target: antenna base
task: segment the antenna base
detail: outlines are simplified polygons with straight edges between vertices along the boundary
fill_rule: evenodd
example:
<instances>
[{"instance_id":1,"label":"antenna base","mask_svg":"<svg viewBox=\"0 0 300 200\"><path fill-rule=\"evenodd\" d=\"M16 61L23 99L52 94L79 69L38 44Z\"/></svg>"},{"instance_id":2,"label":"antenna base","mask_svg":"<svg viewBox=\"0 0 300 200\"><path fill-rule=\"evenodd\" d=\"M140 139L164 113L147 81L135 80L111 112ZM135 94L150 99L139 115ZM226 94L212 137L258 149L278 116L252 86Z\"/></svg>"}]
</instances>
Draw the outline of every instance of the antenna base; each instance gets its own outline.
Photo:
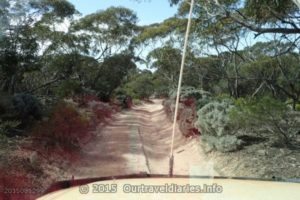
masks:
<instances>
[{"instance_id":1,"label":"antenna base","mask_svg":"<svg viewBox=\"0 0 300 200\"><path fill-rule=\"evenodd\" d=\"M173 177L173 172L174 162L174 158L173 154L170 158L169 163L169 177Z\"/></svg>"}]
</instances>

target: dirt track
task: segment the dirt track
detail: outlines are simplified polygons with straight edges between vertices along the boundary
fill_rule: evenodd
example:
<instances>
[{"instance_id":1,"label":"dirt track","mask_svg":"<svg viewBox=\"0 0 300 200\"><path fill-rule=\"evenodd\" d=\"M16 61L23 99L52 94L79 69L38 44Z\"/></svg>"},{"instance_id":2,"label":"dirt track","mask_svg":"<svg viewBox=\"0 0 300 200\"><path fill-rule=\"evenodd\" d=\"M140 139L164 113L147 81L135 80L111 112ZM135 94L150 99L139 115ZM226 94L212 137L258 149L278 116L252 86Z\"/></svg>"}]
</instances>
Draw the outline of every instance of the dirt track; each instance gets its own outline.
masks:
<instances>
[{"instance_id":1,"label":"dirt track","mask_svg":"<svg viewBox=\"0 0 300 200\"><path fill-rule=\"evenodd\" d=\"M71 169L71 173L77 178L86 178L106 176L123 175L136 173L167 174L169 169L170 142L172 130L172 123L167 117L162 106L162 100L154 100L153 103L145 103L130 110L118 114L114 116L109 125L102 129L97 131L97 138L83 149L82 155L82 159ZM184 138L177 127L175 138L175 148L174 155L175 159L174 174L187 175L218 175L213 169L213 163L206 160L197 138Z\"/></svg>"}]
</instances>

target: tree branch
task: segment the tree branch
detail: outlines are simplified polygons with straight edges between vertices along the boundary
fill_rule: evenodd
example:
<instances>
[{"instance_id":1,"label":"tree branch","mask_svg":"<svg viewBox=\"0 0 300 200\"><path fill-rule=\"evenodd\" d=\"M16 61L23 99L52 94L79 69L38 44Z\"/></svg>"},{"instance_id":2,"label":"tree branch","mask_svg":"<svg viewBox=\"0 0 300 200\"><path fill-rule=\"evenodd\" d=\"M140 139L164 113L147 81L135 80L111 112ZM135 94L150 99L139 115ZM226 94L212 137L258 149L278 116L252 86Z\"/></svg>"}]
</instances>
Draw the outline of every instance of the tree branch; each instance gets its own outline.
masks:
<instances>
[{"instance_id":1,"label":"tree branch","mask_svg":"<svg viewBox=\"0 0 300 200\"><path fill-rule=\"evenodd\" d=\"M231 19L235 22L244 27L252 31L257 33L256 35L255 33L255 38L262 34L267 33L271 33L290 34L300 34L300 30L297 26L291 25L292 23L293 22L288 22L293 28L286 28L282 27L276 28L263 28L251 23L246 21L246 17L240 12L237 10L235 10L236 13L240 15L243 19L233 15L233 13L227 10L218 0L214 0L214 5L218 7L226 16L227 17ZM300 0L293 0L299 7L300 9ZM287 21L285 21L286 22L287 24Z\"/></svg>"},{"instance_id":2,"label":"tree branch","mask_svg":"<svg viewBox=\"0 0 300 200\"><path fill-rule=\"evenodd\" d=\"M262 28L255 25L249 23L240 19L239 18L234 16L228 11L226 11L226 13L227 17L231 18L233 21L250 30L256 32L255 37L257 37L262 34L267 33L273 33L290 34L300 34L300 29L298 28Z\"/></svg>"}]
</instances>

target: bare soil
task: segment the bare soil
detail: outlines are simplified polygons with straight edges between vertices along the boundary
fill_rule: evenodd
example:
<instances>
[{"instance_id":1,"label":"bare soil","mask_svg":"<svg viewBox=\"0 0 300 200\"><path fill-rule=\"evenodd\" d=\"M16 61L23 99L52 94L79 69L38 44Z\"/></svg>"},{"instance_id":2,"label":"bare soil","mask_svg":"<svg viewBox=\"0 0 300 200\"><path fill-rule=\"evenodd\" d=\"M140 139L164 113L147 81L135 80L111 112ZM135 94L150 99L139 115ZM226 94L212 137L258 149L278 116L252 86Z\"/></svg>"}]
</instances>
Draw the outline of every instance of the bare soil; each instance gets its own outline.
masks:
<instances>
[{"instance_id":1,"label":"bare soil","mask_svg":"<svg viewBox=\"0 0 300 200\"><path fill-rule=\"evenodd\" d=\"M49 160L38 156L35 152L29 151L25 151L20 147L27 139L16 139L1 145L0 154L1 159L0 163L0 167L2 171L1 175L12 176L18 177L23 176L32 181L33 185L38 185L42 188L46 188L56 181L70 179L73 177L76 179L145 173L154 174L168 174L169 170L169 160L171 144L172 122L163 108L162 101L157 99L150 102L144 102L140 105L134 107L114 114L107 124L100 123L94 132L95 138L89 143L79 152L78 159L71 163L64 160L62 154L60 159L54 160ZM228 153L212 152L206 153L201 144L201 136L186 137L176 125L174 148L174 175L192 175L263 178L273 178L275 177L293 179L300 176L300 151L276 147L270 147L267 140L256 141L246 146L239 151ZM33 199L34 195L26 198L24 196L20 199ZM12 184L19 181L12 178Z\"/></svg>"},{"instance_id":2,"label":"bare soil","mask_svg":"<svg viewBox=\"0 0 300 200\"><path fill-rule=\"evenodd\" d=\"M294 149L283 148L275 147L270 147L268 142L260 142L260 143L247 146L240 150L235 152L225 153L217 152L213 152L207 153L207 157L213 159L215 164L214 168L218 171L219 175L229 177L241 177L250 178L287 180L300 181L300 150Z\"/></svg>"},{"instance_id":3,"label":"bare soil","mask_svg":"<svg viewBox=\"0 0 300 200\"><path fill-rule=\"evenodd\" d=\"M143 173L160 174L168 174L169 168L169 160L171 143L172 123L167 116L162 105L162 100L153 100L153 102L148 102L117 114L111 120L110 124L97 133L97 138L83 149L80 159L69 172L76 178L86 178L108 176ZM218 175L213 168L214 164L210 161L206 159L204 153L199 144L199 140L195 137L185 138L176 126L174 161L174 174L181 175L210 175L208 176Z\"/></svg>"}]
</instances>

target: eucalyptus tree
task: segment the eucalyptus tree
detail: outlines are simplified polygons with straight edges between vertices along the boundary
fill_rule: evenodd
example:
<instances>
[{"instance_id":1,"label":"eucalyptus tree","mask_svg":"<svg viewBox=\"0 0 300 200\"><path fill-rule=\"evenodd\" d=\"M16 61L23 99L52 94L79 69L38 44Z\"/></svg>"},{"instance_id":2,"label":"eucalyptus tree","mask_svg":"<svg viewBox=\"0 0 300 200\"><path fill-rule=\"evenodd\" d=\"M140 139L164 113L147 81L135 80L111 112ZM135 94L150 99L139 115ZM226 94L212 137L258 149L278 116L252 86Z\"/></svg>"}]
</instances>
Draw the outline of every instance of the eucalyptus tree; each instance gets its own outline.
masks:
<instances>
[{"instance_id":1,"label":"eucalyptus tree","mask_svg":"<svg viewBox=\"0 0 300 200\"><path fill-rule=\"evenodd\" d=\"M270 42L261 42L257 43L251 47L247 48L243 51L243 54L251 56L252 60L248 62L243 63L241 70L240 78L242 79L242 83L243 93L249 95L253 97L257 95L267 95L265 94L270 93L275 97L280 99L284 101L290 100L292 104L294 109L296 109L296 105L299 101L300 86L299 84L300 76L299 57L298 53L290 51L290 45L285 43L283 44L278 41L272 41Z\"/></svg>"},{"instance_id":2,"label":"eucalyptus tree","mask_svg":"<svg viewBox=\"0 0 300 200\"><path fill-rule=\"evenodd\" d=\"M125 50L130 49L131 39L136 35L138 30L137 21L137 17L133 11L123 7L111 7L106 10L101 10L95 13L86 16L72 23L70 28L72 32L88 37L90 40L89 53L98 60L102 60L106 57L110 57L111 55L119 53Z\"/></svg>"},{"instance_id":3,"label":"eucalyptus tree","mask_svg":"<svg viewBox=\"0 0 300 200\"><path fill-rule=\"evenodd\" d=\"M111 85L119 84L120 83L128 71L133 66L132 62L135 60L134 49L135 47L132 41L139 31L137 24L138 19L136 15L133 11L123 7L111 7L105 10L101 10L95 13L86 16L72 23L70 29L71 33L88 39L89 42L87 54L97 60L99 64L96 68L92 69L93 73L89 81L91 87L101 93L105 93L105 98L113 91L107 91L108 90L112 90L117 87ZM114 78L113 83L108 83L108 88L104 89L104 82L108 81L108 76ZM119 68L111 65L116 63ZM119 73L119 70L124 70L123 72ZM105 91L98 91L102 89L107 90ZM124 67L120 64L123 63ZM115 60L119 58L119 61Z\"/></svg>"},{"instance_id":4,"label":"eucalyptus tree","mask_svg":"<svg viewBox=\"0 0 300 200\"><path fill-rule=\"evenodd\" d=\"M297 16L299 13L299 1L295 0L245 0L247 1L239 0L198 0L197 3L198 7L195 12L204 20L208 21L215 25L221 21L225 22L228 21L237 27L240 26L250 30L256 33L256 37L262 34L268 33L291 34L300 34L299 23L299 19ZM180 0L170 0L171 4L176 4L181 3L182 6L184 6L184 1Z\"/></svg>"},{"instance_id":5,"label":"eucalyptus tree","mask_svg":"<svg viewBox=\"0 0 300 200\"><path fill-rule=\"evenodd\" d=\"M179 69L181 57L181 50L179 49L174 48L171 46L166 46L159 48L155 49L148 54L147 59L149 63L149 67L156 70L156 74L157 74L163 78L168 83L168 87L175 88L178 81Z\"/></svg>"},{"instance_id":6,"label":"eucalyptus tree","mask_svg":"<svg viewBox=\"0 0 300 200\"><path fill-rule=\"evenodd\" d=\"M1 27L0 50L0 71L1 69L0 77L1 87L3 91L10 93L19 92L27 88L22 83L27 73L30 73L41 69L41 58L40 54L43 47L40 45L42 41L43 37L49 36L52 31L49 25L54 25L72 16L76 11L73 5L64 0L60 1L42 0L43 1L25 0L15 0L9 1L5 0L1 0L0 15Z\"/></svg>"}]
</instances>

